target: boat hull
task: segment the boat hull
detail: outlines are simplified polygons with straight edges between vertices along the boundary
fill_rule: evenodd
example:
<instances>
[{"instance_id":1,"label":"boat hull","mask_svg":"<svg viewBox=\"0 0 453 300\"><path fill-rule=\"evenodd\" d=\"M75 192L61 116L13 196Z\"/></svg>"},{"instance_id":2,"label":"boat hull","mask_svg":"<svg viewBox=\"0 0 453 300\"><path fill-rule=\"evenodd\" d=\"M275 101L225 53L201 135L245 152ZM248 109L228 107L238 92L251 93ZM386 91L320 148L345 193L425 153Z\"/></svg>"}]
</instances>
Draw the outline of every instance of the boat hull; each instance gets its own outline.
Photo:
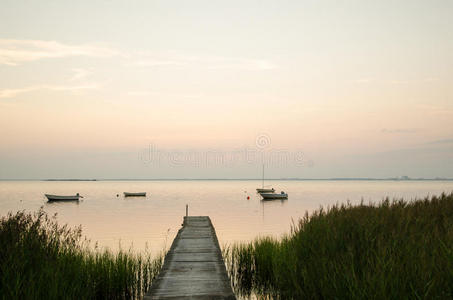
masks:
<instances>
[{"instance_id":1,"label":"boat hull","mask_svg":"<svg viewBox=\"0 0 453 300\"><path fill-rule=\"evenodd\" d=\"M284 199L288 199L288 194L284 194L268 193L261 193L260 195L262 196L263 200L267 200Z\"/></svg>"},{"instance_id":2,"label":"boat hull","mask_svg":"<svg viewBox=\"0 0 453 300\"><path fill-rule=\"evenodd\" d=\"M124 192L124 196L127 197L144 197L146 196L146 192L139 192L135 193L129 192Z\"/></svg>"},{"instance_id":3,"label":"boat hull","mask_svg":"<svg viewBox=\"0 0 453 300\"><path fill-rule=\"evenodd\" d=\"M58 201L79 201L79 200L81 196L79 195L75 195L65 196L55 195L45 194L45 195L49 202Z\"/></svg>"},{"instance_id":4,"label":"boat hull","mask_svg":"<svg viewBox=\"0 0 453 300\"><path fill-rule=\"evenodd\" d=\"M256 189L257 193L273 193L276 191L272 188L273 189L260 188L258 188Z\"/></svg>"}]
</instances>

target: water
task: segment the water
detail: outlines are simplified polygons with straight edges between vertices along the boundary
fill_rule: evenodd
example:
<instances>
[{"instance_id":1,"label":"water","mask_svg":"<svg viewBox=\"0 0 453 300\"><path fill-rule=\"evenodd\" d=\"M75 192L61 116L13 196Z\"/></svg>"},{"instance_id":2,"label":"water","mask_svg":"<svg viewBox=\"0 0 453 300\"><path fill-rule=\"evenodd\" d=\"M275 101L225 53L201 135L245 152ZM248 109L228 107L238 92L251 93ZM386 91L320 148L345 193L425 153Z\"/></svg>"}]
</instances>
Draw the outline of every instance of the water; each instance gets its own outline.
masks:
<instances>
[{"instance_id":1,"label":"water","mask_svg":"<svg viewBox=\"0 0 453 300\"><path fill-rule=\"evenodd\" d=\"M106 181L78 182L30 181L0 181L0 215L4 216L10 211L15 212L19 210L36 211L42 206L50 214L57 213L57 218L60 223L67 223L72 226L82 225L84 235L101 246L116 250L120 247L127 249L132 245L135 250L143 250L147 247L151 252L157 252L169 247L182 222L182 218L185 214L185 205L189 204L189 215L209 215L216 229L220 245L238 241L247 241L261 235L270 235L277 236L289 232L292 220L297 221L306 211L310 212L320 207L349 201L356 204L362 200L376 202L382 200L385 196L409 199L453 191L453 181L268 181L278 191L283 190L289 194L288 201L260 201L260 197L255 192L255 188L260 187L261 181L239 181ZM85 197L78 203L47 203L44 193L68 195L78 193ZM123 198L123 191L147 191L147 198Z\"/></svg>"}]
</instances>

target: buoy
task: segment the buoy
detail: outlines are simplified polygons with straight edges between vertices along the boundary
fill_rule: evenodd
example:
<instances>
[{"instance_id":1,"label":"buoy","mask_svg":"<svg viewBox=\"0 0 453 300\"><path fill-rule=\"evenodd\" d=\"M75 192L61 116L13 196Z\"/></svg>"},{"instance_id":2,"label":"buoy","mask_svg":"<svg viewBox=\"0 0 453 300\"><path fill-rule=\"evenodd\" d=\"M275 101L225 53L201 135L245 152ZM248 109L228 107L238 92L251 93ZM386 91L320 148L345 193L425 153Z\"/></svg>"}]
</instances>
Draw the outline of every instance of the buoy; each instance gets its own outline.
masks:
<instances>
[{"instance_id":1,"label":"buoy","mask_svg":"<svg viewBox=\"0 0 453 300\"><path fill-rule=\"evenodd\" d=\"M247 196L248 201L250 198L250 196Z\"/></svg>"}]
</instances>

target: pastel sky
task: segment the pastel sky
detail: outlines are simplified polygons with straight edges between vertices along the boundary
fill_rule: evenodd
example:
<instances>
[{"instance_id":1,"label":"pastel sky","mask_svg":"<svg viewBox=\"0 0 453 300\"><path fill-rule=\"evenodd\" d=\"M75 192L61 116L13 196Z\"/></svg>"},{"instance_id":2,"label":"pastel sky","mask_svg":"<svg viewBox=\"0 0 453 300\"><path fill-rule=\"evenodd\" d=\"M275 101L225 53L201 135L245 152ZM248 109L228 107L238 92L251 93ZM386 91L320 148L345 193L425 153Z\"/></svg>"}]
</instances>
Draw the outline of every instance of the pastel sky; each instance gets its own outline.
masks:
<instances>
[{"instance_id":1,"label":"pastel sky","mask_svg":"<svg viewBox=\"0 0 453 300\"><path fill-rule=\"evenodd\" d=\"M0 179L79 178L252 178L261 176L262 156L268 167L267 177L329 178L334 177L391 177L405 175L413 177L453 177L453 1L353 1L17 1L1 0L0 19Z\"/></svg>"}]
</instances>

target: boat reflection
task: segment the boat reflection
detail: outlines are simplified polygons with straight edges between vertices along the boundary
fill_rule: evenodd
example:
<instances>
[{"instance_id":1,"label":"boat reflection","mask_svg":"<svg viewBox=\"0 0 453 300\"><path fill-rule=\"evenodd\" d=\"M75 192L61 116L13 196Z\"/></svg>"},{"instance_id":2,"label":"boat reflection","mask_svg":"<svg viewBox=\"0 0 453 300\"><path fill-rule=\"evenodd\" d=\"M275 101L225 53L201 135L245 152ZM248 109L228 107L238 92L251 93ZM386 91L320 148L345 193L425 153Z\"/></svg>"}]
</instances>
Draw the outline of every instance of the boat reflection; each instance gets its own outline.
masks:
<instances>
[{"instance_id":1,"label":"boat reflection","mask_svg":"<svg viewBox=\"0 0 453 300\"><path fill-rule=\"evenodd\" d=\"M264 221L265 215L265 206L266 208L271 210L276 207L281 207L285 205L288 201L288 199L287 198L284 198L280 199L262 199L260 200L262 209L262 218Z\"/></svg>"},{"instance_id":2,"label":"boat reflection","mask_svg":"<svg viewBox=\"0 0 453 300\"><path fill-rule=\"evenodd\" d=\"M81 203L79 202L83 202L83 200L79 200L77 201L46 201L44 204L45 206L54 207L77 205L77 206Z\"/></svg>"}]
</instances>

